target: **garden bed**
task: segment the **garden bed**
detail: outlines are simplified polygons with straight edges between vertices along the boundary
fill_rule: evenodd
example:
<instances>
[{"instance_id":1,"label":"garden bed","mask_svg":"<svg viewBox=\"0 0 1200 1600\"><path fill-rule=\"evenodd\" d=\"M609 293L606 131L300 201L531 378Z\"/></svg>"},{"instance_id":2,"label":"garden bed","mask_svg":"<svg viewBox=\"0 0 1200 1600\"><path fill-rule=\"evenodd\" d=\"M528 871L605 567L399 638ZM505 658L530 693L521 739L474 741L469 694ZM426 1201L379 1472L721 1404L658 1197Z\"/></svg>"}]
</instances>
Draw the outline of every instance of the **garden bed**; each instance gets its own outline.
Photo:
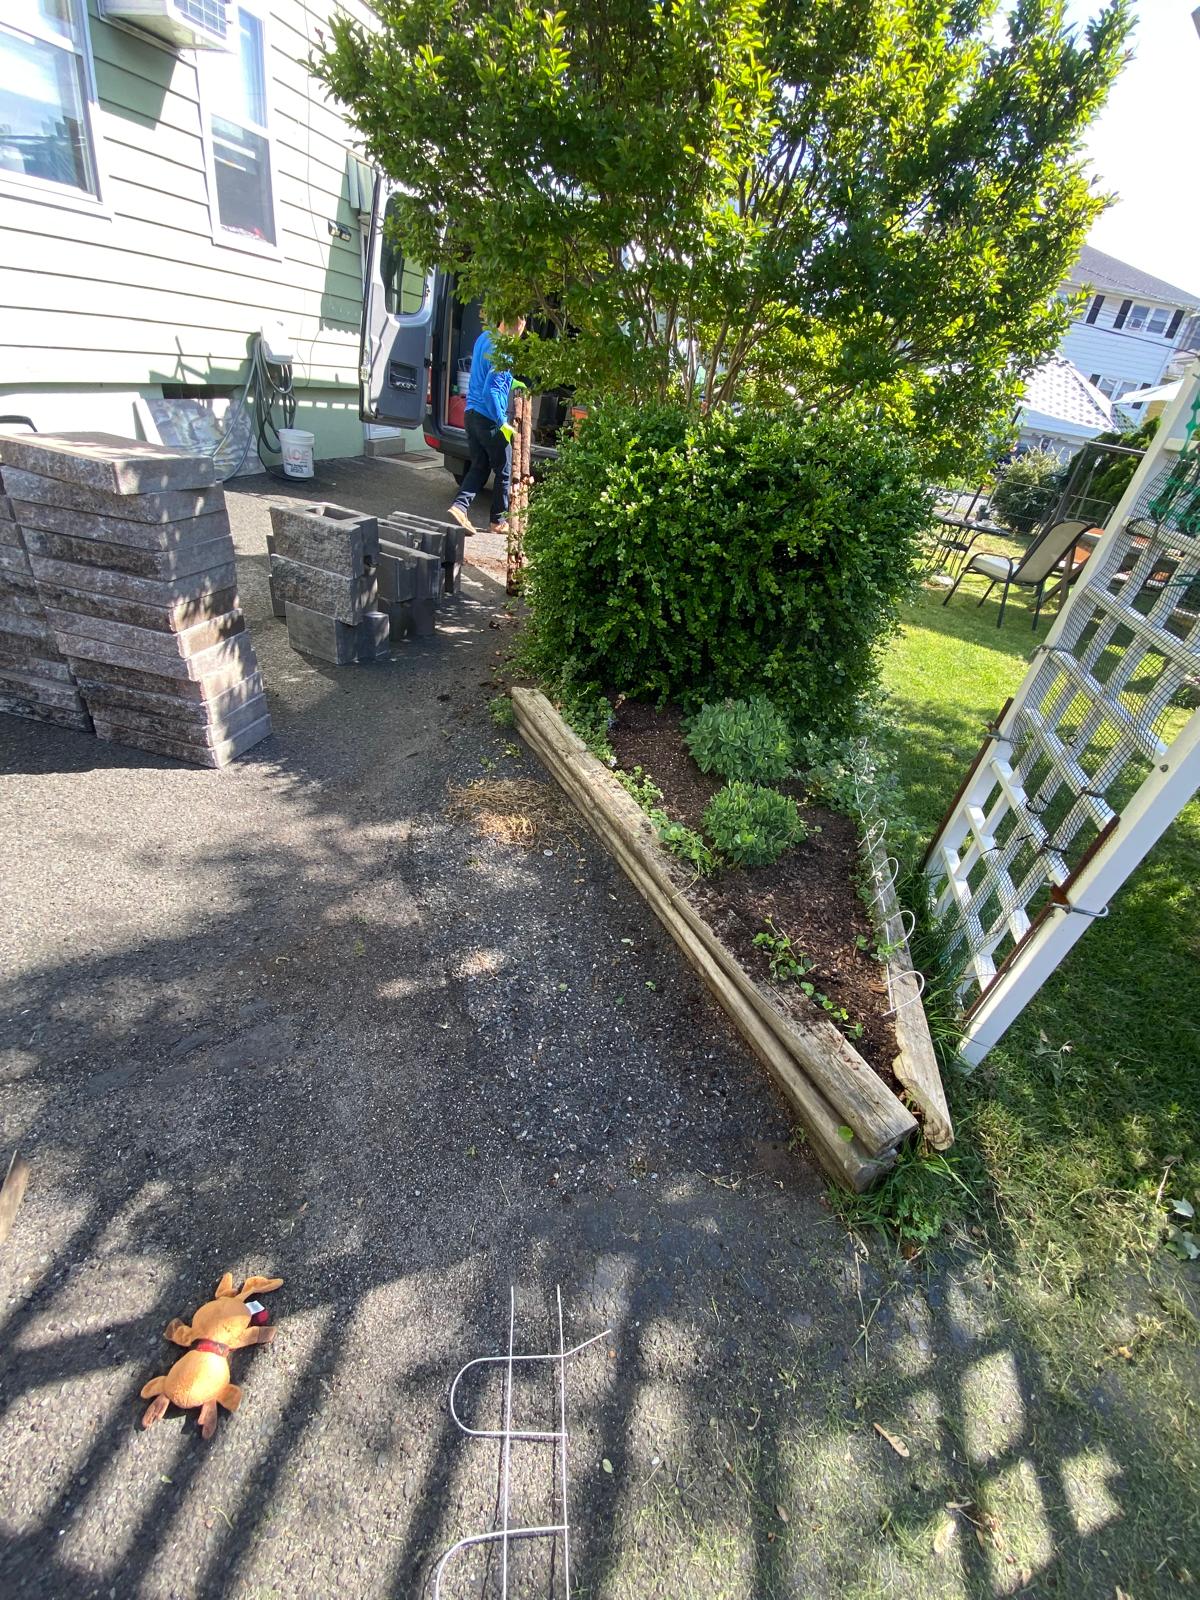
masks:
<instances>
[{"instance_id":1,"label":"garden bed","mask_svg":"<svg viewBox=\"0 0 1200 1600\"><path fill-rule=\"evenodd\" d=\"M862 1191L894 1165L899 1150L916 1132L916 1119L897 1093L889 1070L876 1071L824 1011L798 993L779 1000L780 985L762 981L762 954L748 931L750 957L745 956L742 923L749 929L750 903L767 894L772 873L779 891L781 863L755 874L756 886L747 890L748 869L731 871L721 899L709 899L715 880L700 884L693 872L664 849L650 820L614 775L591 754L540 693L517 688L512 697L520 732L616 859L765 1065L805 1126L813 1152L838 1182ZM828 911L809 914L832 919L837 899L848 886L847 905L858 905L852 879L853 829L829 812L829 833L816 834L818 868L801 874L794 887L794 901L828 902ZM861 1000L873 990L869 1022L874 1052L885 1062L888 1048L904 1049L888 1034L886 980L849 965L847 946L859 954L852 931L831 941L847 964L844 980ZM678 776L675 806L703 805L706 794L699 790L681 804L684 779ZM632 739L643 711L625 708L625 726ZM665 789L666 756L657 762L656 778ZM716 925L730 920L732 945ZM655 732L648 724L641 729L649 740ZM729 888L740 876L743 888ZM739 906L737 895L750 896Z\"/></svg>"},{"instance_id":2,"label":"garden bed","mask_svg":"<svg viewBox=\"0 0 1200 1600\"><path fill-rule=\"evenodd\" d=\"M693 882L687 897L752 976L770 985L768 954L753 941L771 923L814 962L808 980L862 1030L851 1042L890 1089L902 1092L891 1070L898 1048L884 967L874 954L875 930L856 886L863 870L857 826L846 816L806 801L801 783L784 781L777 786L797 799L810 832L808 839L769 867L739 868ZM620 768L627 773L640 766L663 792L662 807L671 818L700 831L704 809L724 780L700 771L683 741L680 712L670 707L659 711L642 703L622 703L609 736ZM792 982L771 985L774 1000L792 1017L806 1015L812 1003Z\"/></svg>"}]
</instances>

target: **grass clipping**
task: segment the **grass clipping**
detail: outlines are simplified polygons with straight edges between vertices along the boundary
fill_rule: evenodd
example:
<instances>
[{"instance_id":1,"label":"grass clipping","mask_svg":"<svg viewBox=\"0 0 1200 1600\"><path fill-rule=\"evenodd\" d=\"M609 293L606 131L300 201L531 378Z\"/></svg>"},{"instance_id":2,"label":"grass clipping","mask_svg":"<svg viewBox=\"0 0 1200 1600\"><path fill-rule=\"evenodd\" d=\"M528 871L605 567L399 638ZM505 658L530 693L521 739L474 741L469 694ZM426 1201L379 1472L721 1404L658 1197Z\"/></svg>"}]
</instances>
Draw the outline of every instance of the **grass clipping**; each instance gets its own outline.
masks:
<instances>
[{"instance_id":1,"label":"grass clipping","mask_svg":"<svg viewBox=\"0 0 1200 1600\"><path fill-rule=\"evenodd\" d=\"M481 835L505 845L529 849L544 831L565 831L568 806L562 795L548 786L528 778L502 779L479 778L462 785L450 784L447 813L451 819L472 822Z\"/></svg>"}]
</instances>

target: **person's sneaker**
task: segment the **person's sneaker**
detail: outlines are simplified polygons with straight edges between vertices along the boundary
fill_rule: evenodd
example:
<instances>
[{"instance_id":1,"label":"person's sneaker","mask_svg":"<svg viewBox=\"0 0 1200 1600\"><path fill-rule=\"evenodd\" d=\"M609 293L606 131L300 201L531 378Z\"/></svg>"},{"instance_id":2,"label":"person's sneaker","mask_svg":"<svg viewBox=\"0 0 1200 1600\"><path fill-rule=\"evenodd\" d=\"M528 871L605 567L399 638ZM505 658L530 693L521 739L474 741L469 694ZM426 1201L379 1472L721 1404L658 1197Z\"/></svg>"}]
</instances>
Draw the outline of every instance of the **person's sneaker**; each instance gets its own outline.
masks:
<instances>
[{"instance_id":1,"label":"person's sneaker","mask_svg":"<svg viewBox=\"0 0 1200 1600\"><path fill-rule=\"evenodd\" d=\"M500 521L489 523L489 532L495 535L499 535L506 536L508 532L508 521Z\"/></svg>"},{"instance_id":2,"label":"person's sneaker","mask_svg":"<svg viewBox=\"0 0 1200 1600\"><path fill-rule=\"evenodd\" d=\"M447 513L449 517L461 527L468 536L473 536L477 531L471 522L465 510L456 504L452 504Z\"/></svg>"}]
</instances>

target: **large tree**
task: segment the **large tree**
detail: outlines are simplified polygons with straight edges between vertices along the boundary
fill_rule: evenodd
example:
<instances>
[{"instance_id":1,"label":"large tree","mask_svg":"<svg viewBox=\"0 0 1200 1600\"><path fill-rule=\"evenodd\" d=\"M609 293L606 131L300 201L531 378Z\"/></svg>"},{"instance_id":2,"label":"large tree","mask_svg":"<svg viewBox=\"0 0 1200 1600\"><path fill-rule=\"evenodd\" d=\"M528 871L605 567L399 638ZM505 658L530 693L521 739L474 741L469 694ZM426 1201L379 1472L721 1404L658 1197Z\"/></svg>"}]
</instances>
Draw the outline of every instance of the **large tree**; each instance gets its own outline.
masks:
<instances>
[{"instance_id":1,"label":"large tree","mask_svg":"<svg viewBox=\"0 0 1200 1600\"><path fill-rule=\"evenodd\" d=\"M377 29L337 14L313 67L346 108L371 158L402 187L394 222L405 250L457 274L461 296L484 298L498 314L530 308L570 339L543 339L521 361L536 380L710 405L780 394L826 408L865 398L940 454L978 441L1018 395L1024 376L1055 347L1070 311L1055 294L1104 200L1090 187L1081 142L1124 59L1130 26L1129 0L1111 0L1085 30L1068 27L1062 0L1018 0L1008 19L992 20L993 0L573 0L560 11L537 11L517 0L376 0Z\"/></svg>"}]
</instances>

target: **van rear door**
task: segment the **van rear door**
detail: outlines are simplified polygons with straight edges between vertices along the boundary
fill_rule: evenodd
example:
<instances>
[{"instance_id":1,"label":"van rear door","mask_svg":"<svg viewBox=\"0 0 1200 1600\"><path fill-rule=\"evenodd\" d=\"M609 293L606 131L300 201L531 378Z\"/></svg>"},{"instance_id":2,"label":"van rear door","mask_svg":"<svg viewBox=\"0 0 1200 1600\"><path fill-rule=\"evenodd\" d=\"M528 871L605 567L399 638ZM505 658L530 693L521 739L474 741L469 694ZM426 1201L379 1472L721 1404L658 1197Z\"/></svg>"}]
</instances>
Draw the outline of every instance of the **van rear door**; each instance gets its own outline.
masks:
<instances>
[{"instance_id":1,"label":"van rear door","mask_svg":"<svg viewBox=\"0 0 1200 1600\"><path fill-rule=\"evenodd\" d=\"M385 225L394 202L394 191L384 178L376 176L367 251L360 342L360 414L364 421L411 428L420 426L425 415L431 357L434 314L434 272L423 265L406 260L394 241L387 237Z\"/></svg>"}]
</instances>

